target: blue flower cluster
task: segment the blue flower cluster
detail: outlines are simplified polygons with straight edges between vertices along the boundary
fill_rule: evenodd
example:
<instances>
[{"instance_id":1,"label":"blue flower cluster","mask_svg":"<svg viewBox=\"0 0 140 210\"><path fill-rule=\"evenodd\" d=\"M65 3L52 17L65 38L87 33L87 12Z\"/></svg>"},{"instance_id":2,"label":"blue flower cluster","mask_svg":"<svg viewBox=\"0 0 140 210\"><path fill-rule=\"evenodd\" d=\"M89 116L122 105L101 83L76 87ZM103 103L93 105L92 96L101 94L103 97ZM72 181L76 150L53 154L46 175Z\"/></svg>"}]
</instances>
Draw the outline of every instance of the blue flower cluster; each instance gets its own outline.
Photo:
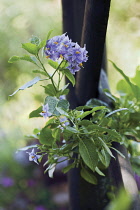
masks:
<instances>
[{"instance_id":1,"label":"blue flower cluster","mask_svg":"<svg viewBox=\"0 0 140 210\"><path fill-rule=\"evenodd\" d=\"M79 71L83 64L82 63L87 61L88 60L87 53L85 46L82 48L76 43L72 42L66 34L61 34L63 35L56 36L48 40L45 47L45 51L46 57L53 60L54 61L56 61L61 58L67 61L68 62L68 66L67 67L73 75L75 72Z\"/></svg>"}]
</instances>

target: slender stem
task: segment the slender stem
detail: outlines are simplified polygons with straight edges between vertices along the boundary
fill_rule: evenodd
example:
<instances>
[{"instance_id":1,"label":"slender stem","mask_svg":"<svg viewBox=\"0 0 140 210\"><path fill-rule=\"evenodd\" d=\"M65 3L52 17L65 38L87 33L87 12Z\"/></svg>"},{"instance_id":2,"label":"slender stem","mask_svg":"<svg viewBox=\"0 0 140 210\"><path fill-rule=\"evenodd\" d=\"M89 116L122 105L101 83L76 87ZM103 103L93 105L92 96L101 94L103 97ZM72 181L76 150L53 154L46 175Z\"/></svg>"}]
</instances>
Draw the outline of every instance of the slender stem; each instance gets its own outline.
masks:
<instances>
[{"instance_id":1,"label":"slender stem","mask_svg":"<svg viewBox=\"0 0 140 210\"><path fill-rule=\"evenodd\" d=\"M46 70L43 64L40 59L38 53L36 56L40 63L44 71L47 75L51 81L53 86L54 86L55 91L57 92L57 89L55 85L53 80L53 76L50 76ZM54 75L54 74L53 73L53 75Z\"/></svg>"},{"instance_id":2,"label":"slender stem","mask_svg":"<svg viewBox=\"0 0 140 210\"><path fill-rule=\"evenodd\" d=\"M52 79L55 74L59 69L64 60L62 60L54 72L51 77L52 77Z\"/></svg>"}]
</instances>

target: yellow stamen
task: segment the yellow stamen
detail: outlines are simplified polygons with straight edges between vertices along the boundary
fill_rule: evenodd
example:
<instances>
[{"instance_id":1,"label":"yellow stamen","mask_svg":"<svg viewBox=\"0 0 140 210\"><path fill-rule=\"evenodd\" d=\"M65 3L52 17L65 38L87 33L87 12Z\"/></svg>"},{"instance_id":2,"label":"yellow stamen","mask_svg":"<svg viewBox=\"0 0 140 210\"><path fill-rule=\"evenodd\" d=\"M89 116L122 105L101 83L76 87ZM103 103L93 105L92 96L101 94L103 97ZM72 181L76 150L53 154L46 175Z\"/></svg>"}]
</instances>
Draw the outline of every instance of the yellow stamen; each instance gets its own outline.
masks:
<instances>
[{"instance_id":1,"label":"yellow stamen","mask_svg":"<svg viewBox=\"0 0 140 210\"><path fill-rule=\"evenodd\" d=\"M80 63L79 66L83 67L83 63Z\"/></svg>"},{"instance_id":2,"label":"yellow stamen","mask_svg":"<svg viewBox=\"0 0 140 210\"><path fill-rule=\"evenodd\" d=\"M44 111L42 111L42 113L47 113Z\"/></svg>"},{"instance_id":3,"label":"yellow stamen","mask_svg":"<svg viewBox=\"0 0 140 210\"><path fill-rule=\"evenodd\" d=\"M76 51L76 54L80 54L80 52L78 51Z\"/></svg>"},{"instance_id":4,"label":"yellow stamen","mask_svg":"<svg viewBox=\"0 0 140 210\"><path fill-rule=\"evenodd\" d=\"M47 56L45 57L48 58L51 56L49 55Z\"/></svg>"},{"instance_id":5,"label":"yellow stamen","mask_svg":"<svg viewBox=\"0 0 140 210\"><path fill-rule=\"evenodd\" d=\"M32 159L36 157L35 156L31 156Z\"/></svg>"},{"instance_id":6,"label":"yellow stamen","mask_svg":"<svg viewBox=\"0 0 140 210\"><path fill-rule=\"evenodd\" d=\"M59 55L61 56L59 57L63 59L63 55Z\"/></svg>"},{"instance_id":7,"label":"yellow stamen","mask_svg":"<svg viewBox=\"0 0 140 210\"><path fill-rule=\"evenodd\" d=\"M58 42L54 42L54 44L58 44Z\"/></svg>"},{"instance_id":8,"label":"yellow stamen","mask_svg":"<svg viewBox=\"0 0 140 210\"><path fill-rule=\"evenodd\" d=\"M67 48L68 46L69 48L69 46L65 44L64 46Z\"/></svg>"}]
</instances>

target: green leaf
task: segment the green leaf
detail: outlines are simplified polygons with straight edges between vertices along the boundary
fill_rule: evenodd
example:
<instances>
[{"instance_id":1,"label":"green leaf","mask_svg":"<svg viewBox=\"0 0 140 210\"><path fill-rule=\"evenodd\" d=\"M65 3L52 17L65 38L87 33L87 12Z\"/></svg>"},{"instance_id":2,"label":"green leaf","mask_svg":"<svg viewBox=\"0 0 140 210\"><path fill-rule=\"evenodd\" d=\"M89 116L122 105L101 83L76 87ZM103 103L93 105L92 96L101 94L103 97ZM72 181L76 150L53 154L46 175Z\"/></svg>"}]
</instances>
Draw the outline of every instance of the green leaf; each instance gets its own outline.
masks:
<instances>
[{"instance_id":1,"label":"green leaf","mask_svg":"<svg viewBox=\"0 0 140 210\"><path fill-rule=\"evenodd\" d=\"M38 55L37 54L39 50L37 45L36 44L28 43L23 43L22 45L22 49L23 48L28 52L34 55Z\"/></svg>"},{"instance_id":2,"label":"green leaf","mask_svg":"<svg viewBox=\"0 0 140 210\"><path fill-rule=\"evenodd\" d=\"M115 148L113 147L109 147L114 150L115 150L118 154L124 158L126 157L119 151Z\"/></svg>"},{"instance_id":3,"label":"green leaf","mask_svg":"<svg viewBox=\"0 0 140 210\"><path fill-rule=\"evenodd\" d=\"M48 77L46 73L40 70L34 70L31 72L41 74L47 77Z\"/></svg>"},{"instance_id":4,"label":"green leaf","mask_svg":"<svg viewBox=\"0 0 140 210\"><path fill-rule=\"evenodd\" d=\"M56 109L57 105L59 101L56 97L51 96L47 96L45 100L45 104L48 104L49 108L49 112L57 116L59 116L60 115L58 111Z\"/></svg>"},{"instance_id":5,"label":"green leaf","mask_svg":"<svg viewBox=\"0 0 140 210\"><path fill-rule=\"evenodd\" d=\"M103 149L102 150L98 152L98 154L99 158L103 165L105 165L105 167L108 167L109 166L111 157L108 153L109 152L105 152L107 151Z\"/></svg>"},{"instance_id":6,"label":"green leaf","mask_svg":"<svg viewBox=\"0 0 140 210\"><path fill-rule=\"evenodd\" d=\"M120 80L117 84L117 88L116 86L118 92L119 92L120 95L132 94L133 92L131 88L128 83L124 80Z\"/></svg>"},{"instance_id":7,"label":"green leaf","mask_svg":"<svg viewBox=\"0 0 140 210\"><path fill-rule=\"evenodd\" d=\"M78 133L78 132L75 128L68 126L66 126L66 130L71 132L72 133Z\"/></svg>"},{"instance_id":8,"label":"green leaf","mask_svg":"<svg viewBox=\"0 0 140 210\"><path fill-rule=\"evenodd\" d=\"M41 144L44 144L50 146L52 145L53 141L52 130L47 127L45 127L40 131L39 140Z\"/></svg>"},{"instance_id":9,"label":"green leaf","mask_svg":"<svg viewBox=\"0 0 140 210\"><path fill-rule=\"evenodd\" d=\"M140 95L140 88L132 83L131 82L128 76L124 74L123 70L122 70L115 65L117 64L113 63L110 59L110 61L114 67L123 77L127 83L128 83L132 90L137 99L139 99Z\"/></svg>"},{"instance_id":10,"label":"green leaf","mask_svg":"<svg viewBox=\"0 0 140 210\"><path fill-rule=\"evenodd\" d=\"M96 166L95 170L99 175L104 176L106 175Z\"/></svg>"},{"instance_id":11,"label":"green leaf","mask_svg":"<svg viewBox=\"0 0 140 210\"><path fill-rule=\"evenodd\" d=\"M53 31L54 30L50 30L47 35L46 42L50 37L50 36Z\"/></svg>"},{"instance_id":12,"label":"green leaf","mask_svg":"<svg viewBox=\"0 0 140 210\"><path fill-rule=\"evenodd\" d=\"M140 86L140 67L139 65L136 69L136 73L134 77L132 79L131 77L131 81L135 83L139 88Z\"/></svg>"},{"instance_id":13,"label":"green leaf","mask_svg":"<svg viewBox=\"0 0 140 210\"><path fill-rule=\"evenodd\" d=\"M55 96L56 94L56 90L52 84L48 84L47 86L43 86L45 89L45 93L49 95L50 96Z\"/></svg>"},{"instance_id":14,"label":"green leaf","mask_svg":"<svg viewBox=\"0 0 140 210\"><path fill-rule=\"evenodd\" d=\"M19 56L12 56L9 60L8 62L11 63L21 60L24 60L30 62L34 64L36 64L35 58L36 60L35 56L33 59L33 57L28 55L25 55L21 57Z\"/></svg>"},{"instance_id":15,"label":"green leaf","mask_svg":"<svg viewBox=\"0 0 140 210\"><path fill-rule=\"evenodd\" d=\"M70 105L68 101L64 99L63 99L59 101L57 105L57 107L59 107L65 110L68 110Z\"/></svg>"},{"instance_id":16,"label":"green leaf","mask_svg":"<svg viewBox=\"0 0 140 210\"><path fill-rule=\"evenodd\" d=\"M59 107L56 107L56 110L61 114L59 115L63 115L69 117L68 113L66 111Z\"/></svg>"},{"instance_id":17,"label":"green leaf","mask_svg":"<svg viewBox=\"0 0 140 210\"><path fill-rule=\"evenodd\" d=\"M93 107L91 108L98 106L104 106L108 107L108 104L98 99L89 99L91 100L87 101L86 106Z\"/></svg>"},{"instance_id":18,"label":"green leaf","mask_svg":"<svg viewBox=\"0 0 140 210\"><path fill-rule=\"evenodd\" d=\"M60 141L61 130L58 128L57 128L52 131L52 135L54 138L55 139L58 141Z\"/></svg>"},{"instance_id":19,"label":"green leaf","mask_svg":"<svg viewBox=\"0 0 140 210\"><path fill-rule=\"evenodd\" d=\"M65 173L66 173L71 169L75 167L75 163L73 162L74 163L70 164L62 169L62 172Z\"/></svg>"},{"instance_id":20,"label":"green leaf","mask_svg":"<svg viewBox=\"0 0 140 210\"><path fill-rule=\"evenodd\" d=\"M46 44L46 40L42 40L38 46L39 49L43 48L43 46L44 48Z\"/></svg>"},{"instance_id":21,"label":"green leaf","mask_svg":"<svg viewBox=\"0 0 140 210\"><path fill-rule=\"evenodd\" d=\"M112 103L116 103L117 102L117 98L116 97L112 95L108 89L105 89L103 90L106 96L110 99L112 99L110 100L114 102Z\"/></svg>"},{"instance_id":22,"label":"green leaf","mask_svg":"<svg viewBox=\"0 0 140 210\"><path fill-rule=\"evenodd\" d=\"M97 166L98 160L98 155L96 151L96 147L94 143L91 139L85 138L87 139L81 139L79 143L79 152L83 160L88 167L93 171L95 171L95 167Z\"/></svg>"},{"instance_id":23,"label":"green leaf","mask_svg":"<svg viewBox=\"0 0 140 210\"><path fill-rule=\"evenodd\" d=\"M111 151L104 141L99 137L98 138L101 142L104 148L108 153L111 157L115 158L112 153Z\"/></svg>"},{"instance_id":24,"label":"green leaf","mask_svg":"<svg viewBox=\"0 0 140 210\"><path fill-rule=\"evenodd\" d=\"M87 170L84 168L82 168L80 172L81 175L83 179L84 179L88 182L95 185L97 184L97 178L92 174L94 173L91 173Z\"/></svg>"},{"instance_id":25,"label":"green leaf","mask_svg":"<svg viewBox=\"0 0 140 210\"><path fill-rule=\"evenodd\" d=\"M99 131L103 133L107 133L113 136L113 137L119 139L117 140L121 140L121 138L120 134L115 131L114 129L110 129L103 127L102 127L98 125L93 124L87 127L88 131Z\"/></svg>"},{"instance_id":26,"label":"green leaf","mask_svg":"<svg viewBox=\"0 0 140 210\"><path fill-rule=\"evenodd\" d=\"M20 57L18 56L13 56L7 61L10 63L12 63L20 60Z\"/></svg>"},{"instance_id":27,"label":"green leaf","mask_svg":"<svg viewBox=\"0 0 140 210\"><path fill-rule=\"evenodd\" d=\"M48 64L55 69L57 69L59 65L59 63L50 59L48 59Z\"/></svg>"},{"instance_id":28,"label":"green leaf","mask_svg":"<svg viewBox=\"0 0 140 210\"><path fill-rule=\"evenodd\" d=\"M8 96L12 96L16 94L19 90L23 90L27 88L30 88L31 87L39 81L41 80L40 77L35 77L34 79L28 82L15 91L13 94L12 94Z\"/></svg>"},{"instance_id":29,"label":"green leaf","mask_svg":"<svg viewBox=\"0 0 140 210\"><path fill-rule=\"evenodd\" d=\"M90 125L94 125L93 124L91 121L87 120L83 120L79 122L78 125L81 125L86 127Z\"/></svg>"},{"instance_id":30,"label":"green leaf","mask_svg":"<svg viewBox=\"0 0 140 210\"><path fill-rule=\"evenodd\" d=\"M74 87L75 83L75 78L71 72L67 69L65 69L63 70L65 75L69 80L72 84Z\"/></svg>"},{"instance_id":31,"label":"green leaf","mask_svg":"<svg viewBox=\"0 0 140 210\"><path fill-rule=\"evenodd\" d=\"M49 118L46 123L46 126L50 126L50 125L55 123L55 119L57 118L53 117L51 118ZM58 125L59 125L59 124L58 123Z\"/></svg>"},{"instance_id":32,"label":"green leaf","mask_svg":"<svg viewBox=\"0 0 140 210\"><path fill-rule=\"evenodd\" d=\"M124 111L128 110L127 111L129 110L126 108L121 108L116 110L115 110L109 113L105 116L106 118L112 115L113 114L114 114L118 112L126 110Z\"/></svg>"},{"instance_id":33,"label":"green leaf","mask_svg":"<svg viewBox=\"0 0 140 210\"><path fill-rule=\"evenodd\" d=\"M39 114L42 112L42 106L39 107L39 108L33 111L29 114L29 118L38 117L43 117Z\"/></svg>"},{"instance_id":34,"label":"green leaf","mask_svg":"<svg viewBox=\"0 0 140 210\"><path fill-rule=\"evenodd\" d=\"M82 119L89 115L90 114L96 111L101 110L105 108L104 106L98 106L100 107L95 107L90 111L86 111L83 113L77 116L76 119L81 118Z\"/></svg>"}]
</instances>

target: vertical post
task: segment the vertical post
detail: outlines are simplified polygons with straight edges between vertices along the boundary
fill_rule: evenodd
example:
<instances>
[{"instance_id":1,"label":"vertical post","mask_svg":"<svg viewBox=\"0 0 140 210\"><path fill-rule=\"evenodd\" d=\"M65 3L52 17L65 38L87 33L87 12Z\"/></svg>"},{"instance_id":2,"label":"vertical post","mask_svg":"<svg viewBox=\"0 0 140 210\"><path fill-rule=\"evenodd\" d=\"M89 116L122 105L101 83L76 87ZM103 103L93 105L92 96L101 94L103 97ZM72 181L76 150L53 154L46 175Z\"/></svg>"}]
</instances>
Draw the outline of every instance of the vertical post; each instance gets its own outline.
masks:
<instances>
[{"instance_id":1,"label":"vertical post","mask_svg":"<svg viewBox=\"0 0 140 210\"><path fill-rule=\"evenodd\" d=\"M88 51L89 58L88 62L84 64L84 69L78 72L77 79L78 80L76 90L78 101L81 104L85 104L88 99L93 98L97 98L98 96L98 89L100 73L102 65L103 54L105 41L107 26L109 14L110 4L110 0L87 0L86 3L85 8L84 23L82 33L82 42L81 40L82 45L86 44L86 48Z\"/></svg>"}]
</instances>

